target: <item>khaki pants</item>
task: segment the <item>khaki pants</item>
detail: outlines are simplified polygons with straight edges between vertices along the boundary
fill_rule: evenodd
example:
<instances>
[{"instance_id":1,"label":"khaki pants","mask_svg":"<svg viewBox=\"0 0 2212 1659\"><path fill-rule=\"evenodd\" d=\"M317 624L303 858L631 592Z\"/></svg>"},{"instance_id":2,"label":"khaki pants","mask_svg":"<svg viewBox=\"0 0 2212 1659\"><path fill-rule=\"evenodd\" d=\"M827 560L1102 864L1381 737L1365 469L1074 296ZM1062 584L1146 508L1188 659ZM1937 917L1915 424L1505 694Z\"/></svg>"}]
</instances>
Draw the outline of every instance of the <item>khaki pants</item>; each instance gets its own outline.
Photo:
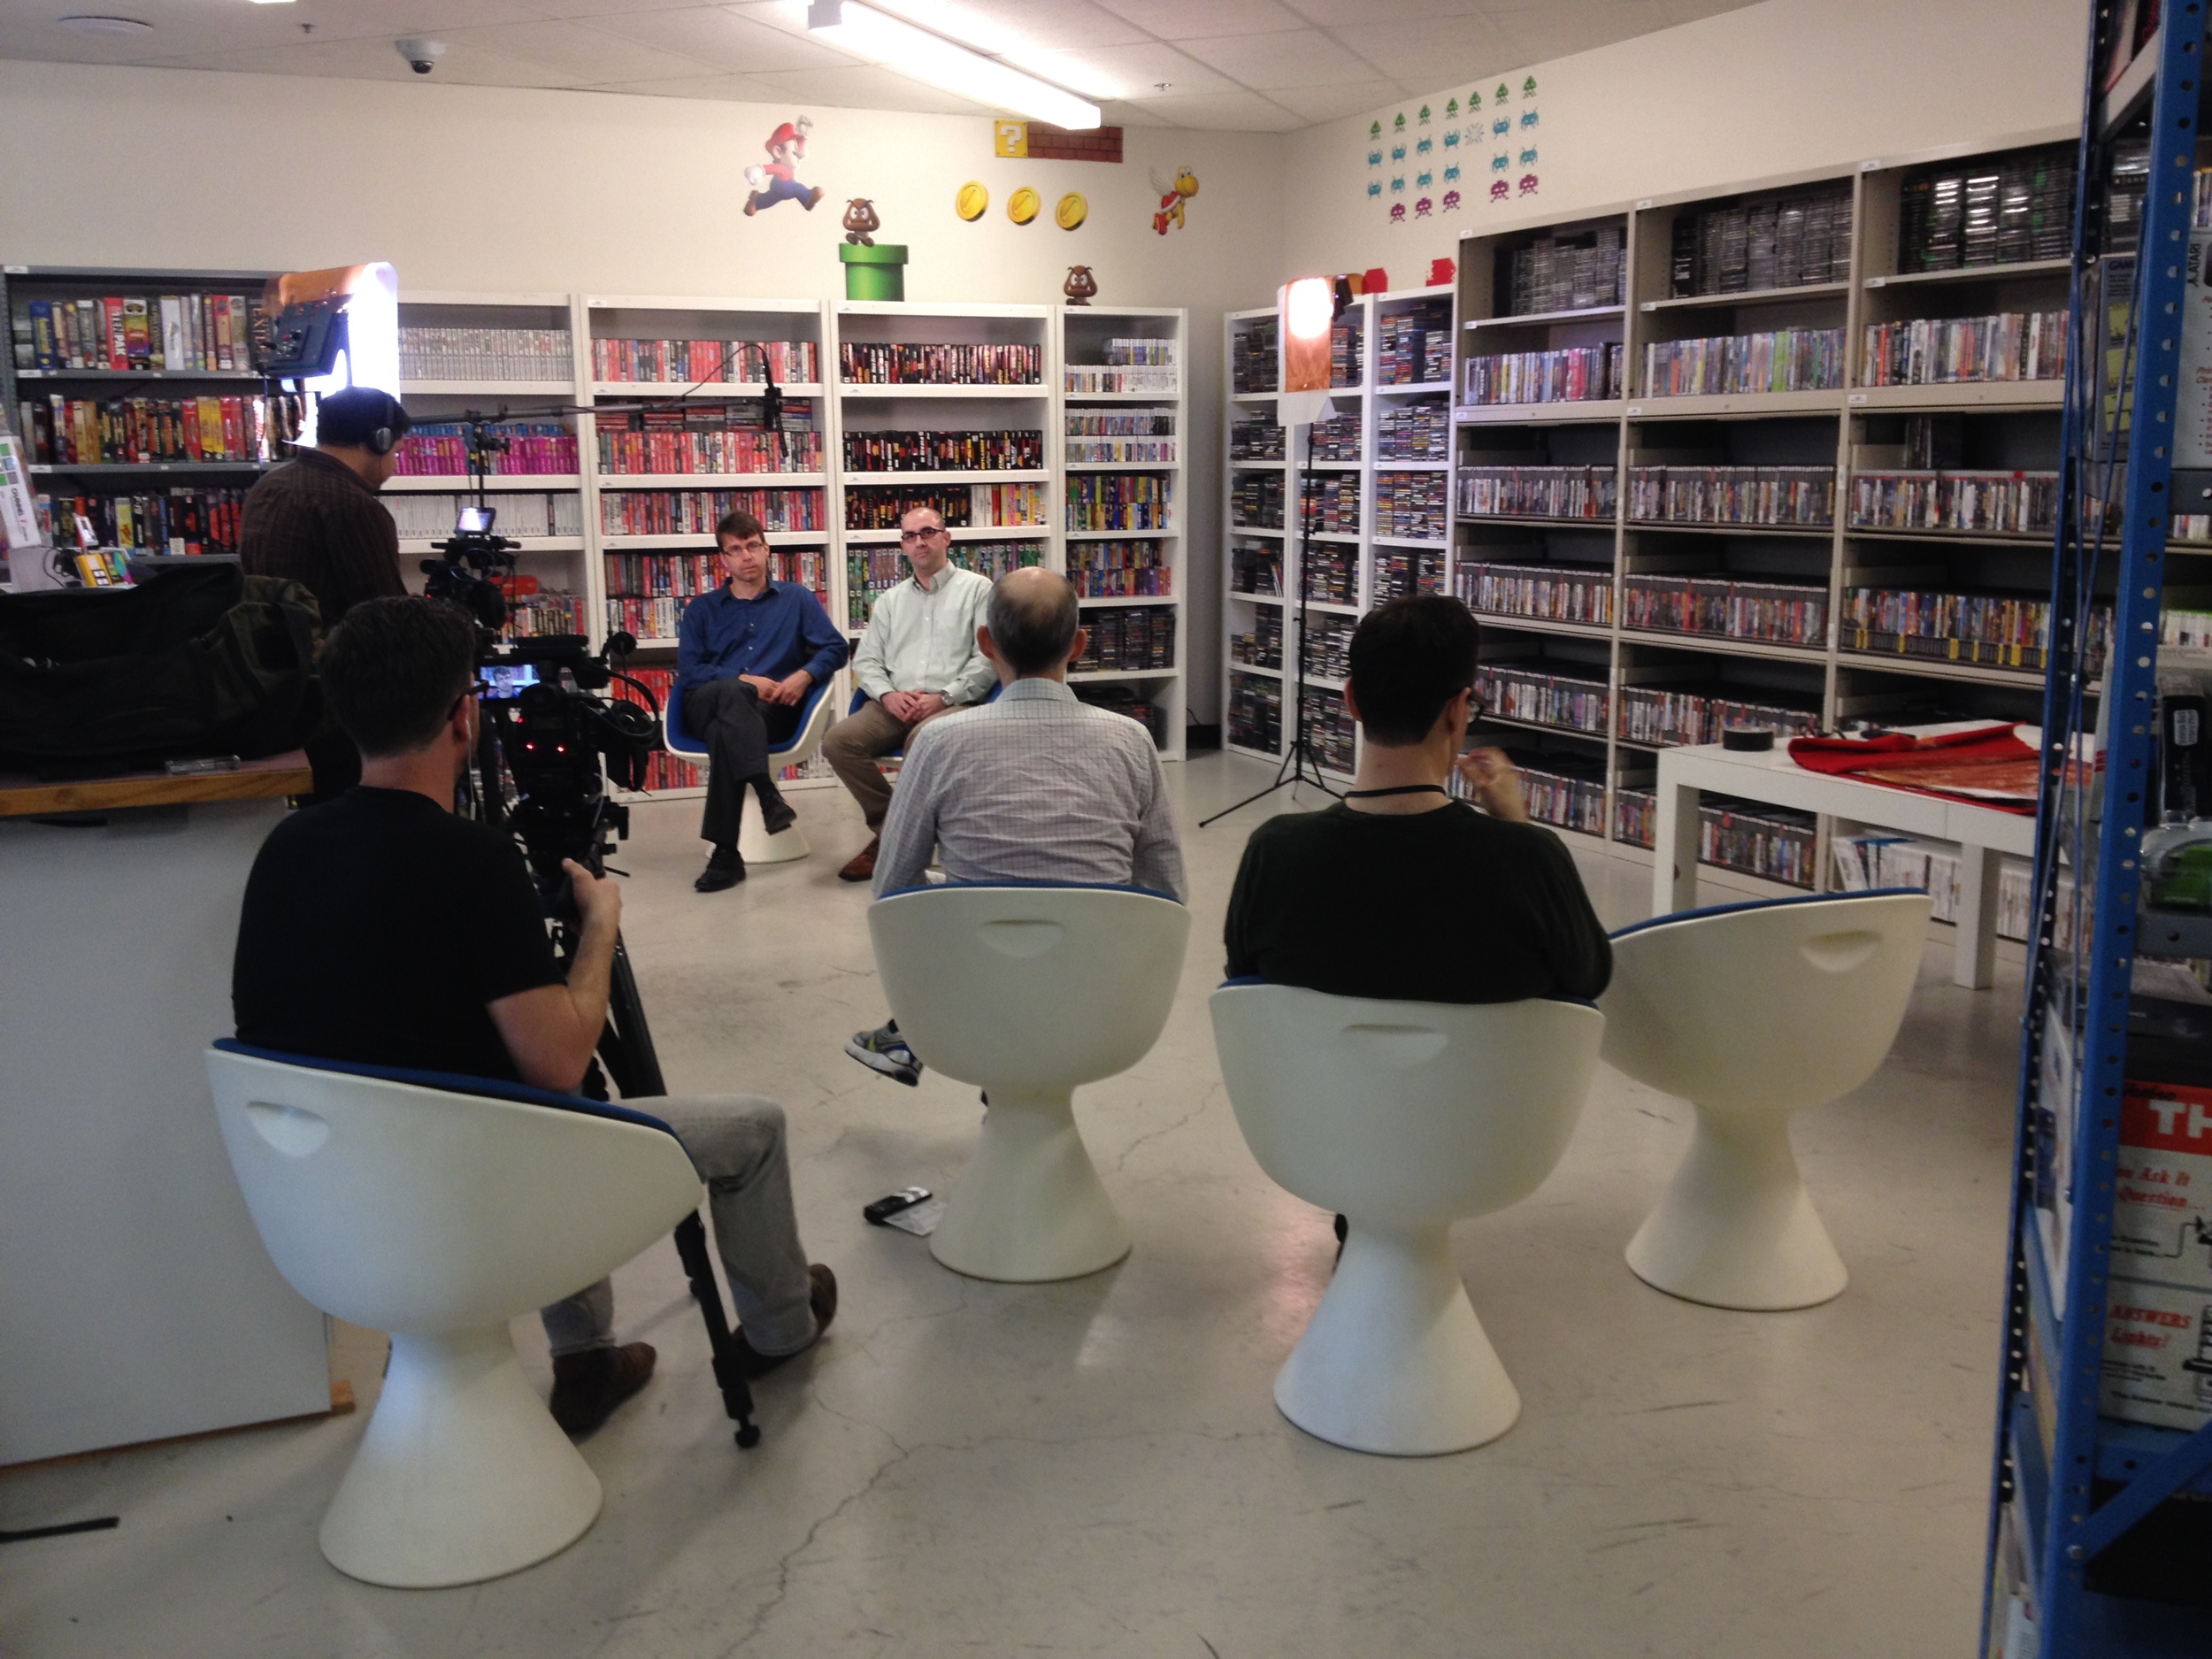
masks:
<instances>
[{"instance_id":1,"label":"khaki pants","mask_svg":"<svg viewBox=\"0 0 2212 1659\"><path fill-rule=\"evenodd\" d=\"M892 800L893 786L877 762L879 757L905 746L919 726L953 710L949 707L909 726L892 715L872 697L858 710L832 726L823 740L822 753L841 781L861 806L871 834L879 831Z\"/></svg>"}]
</instances>

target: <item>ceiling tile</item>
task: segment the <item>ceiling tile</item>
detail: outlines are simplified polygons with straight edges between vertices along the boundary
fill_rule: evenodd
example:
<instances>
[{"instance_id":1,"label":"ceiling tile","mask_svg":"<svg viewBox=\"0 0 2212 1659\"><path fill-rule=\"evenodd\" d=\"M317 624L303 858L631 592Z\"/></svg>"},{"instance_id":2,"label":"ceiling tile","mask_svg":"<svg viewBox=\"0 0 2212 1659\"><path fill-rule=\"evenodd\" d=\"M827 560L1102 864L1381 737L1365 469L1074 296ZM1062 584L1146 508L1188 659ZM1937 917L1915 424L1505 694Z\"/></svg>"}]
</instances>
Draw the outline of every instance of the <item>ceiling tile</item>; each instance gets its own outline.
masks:
<instances>
[{"instance_id":1,"label":"ceiling tile","mask_svg":"<svg viewBox=\"0 0 2212 1659\"><path fill-rule=\"evenodd\" d=\"M1372 72L1333 37L1315 27L1297 30L1183 41L1180 49L1243 85L1255 90L1325 86L1347 79L1371 80Z\"/></svg>"},{"instance_id":2,"label":"ceiling tile","mask_svg":"<svg viewBox=\"0 0 2212 1659\"><path fill-rule=\"evenodd\" d=\"M1094 72L1094 84L1102 80L1111 82L1125 100L1148 103L1156 97L1189 96L1202 93L1233 93L1239 89L1233 81L1210 70L1173 47L1157 42L1127 46L1097 48L1065 56L1071 61L1062 66L1050 54L1037 58L1030 66L1050 80L1059 73L1075 77L1081 70ZM1164 93L1159 88L1162 82L1168 83Z\"/></svg>"},{"instance_id":3,"label":"ceiling tile","mask_svg":"<svg viewBox=\"0 0 2212 1659\"><path fill-rule=\"evenodd\" d=\"M1143 100L1144 108L1162 116L1173 127L1207 130L1286 131L1306 125L1300 118L1256 92L1237 91L1185 96L1168 96Z\"/></svg>"},{"instance_id":4,"label":"ceiling tile","mask_svg":"<svg viewBox=\"0 0 2212 1659\"><path fill-rule=\"evenodd\" d=\"M696 66L727 73L754 73L850 65L851 60L845 53L722 7L710 5L656 12L609 14L592 19L594 28L691 60Z\"/></svg>"},{"instance_id":5,"label":"ceiling tile","mask_svg":"<svg viewBox=\"0 0 2212 1659\"><path fill-rule=\"evenodd\" d=\"M1319 123L1365 112L1407 97L1408 89L1390 81L1344 81L1333 86L1279 90L1269 94L1271 100L1284 105L1310 122Z\"/></svg>"},{"instance_id":6,"label":"ceiling tile","mask_svg":"<svg viewBox=\"0 0 2212 1659\"><path fill-rule=\"evenodd\" d=\"M786 99L834 107L966 114L979 113L984 106L926 83L875 65L856 64L846 67L770 73L756 78L779 89Z\"/></svg>"},{"instance_id":7,"label":"ceiling tile","mask_svg":"<svg viewBox=\"0 0 2212 1659\"><path fill-rule=\"evenodd\" d=\"M973 113L984 106L808 38L805 0L301 0L291 5L253 5L242 0L115 0L156 27L137 38L83 35L58 27L62 0L0 0L0 57L41 61L153 65L263 73L412 81L390 44L401 35L426 35L451 47L435 73L440 83L623 90L675 96ZM1182 124L1223 130L1275 131L1328 119L1517 70L1533 61L1734 11L1758 0L882 0L1059 82L1101 99L1107 120L1138 127Z\"/></svg>"},{"instance_id":8,"label":"ceiling tile","mask_svg":"<svg viewBox=\"0 0 2212 1659\"><path fill-rule=\"evenodd\" d=\"M1365 27L1374 23L1478 19L1497 8L1480 0L1285 0L1287 4L1310 22L1328 27Z\"/></svg>"},{"instance_id":9,"label":"ceiling tile","mask_svg":"<svg viewBox=\"0 0 2212 1659\"><path fill-rule=\"evenodd\" d=\"M1302 27L1305 21L1278 0L1102 0L1111 10L1161 39L1171 41Z\"/></svg>"},{"instance_id":10,"label":"ceiling tile","mask_svg":"<svg viewBox=\"0 0 2212 1659\"><path fill-rule=\"evenodd\" d=\"M1111 126L1118 125L1132 128L1164 128L1172 125L1168 119L1140 105L1119 100L1102 100L1102 125Z\"/></svg>"},{"instance_id":11,"label":"ceiling tile","mask_svg":"<svg viewBox=\"0 0 2212 1659\"><path fill-rule=\"evenodd\" d=\"M1070 50L1087 46L1138 44L1148 39L1145 31L1092 0L881 0L881 8L992 53L1002 53L1016 45L1035 50Z\"/></svg>"},{"instance_id":12,"label":"ceiling tile","mask_svg":"<svg viewBox=\"0 0 2212 1659\"><path fill-rule=\"evenodd\" d=\"M449 29L440 32L449 49L437 73L458 70L473 57L484 56L546 65L549 84L584 85L695 75L704 66L693 59L626 40L586 22L541 19L482 28Z\"/></svg>"},{"instance_id":13,"label":"ceiling tile","mask_svg":"<svg viewBox=\"0 0 2212 1659\"><path fill-rule=\"evenodd\" d=\"M511 0L514 4L526 9L532 15L544 18L575 19L634 12L645 12L702 8L705 0Z\"/></svg>"},{"instance_id":14,"label":"ceiling tile","mask_svg":"<svg viewBox=\"0 0 2212 1659\"><path fill-rule=\"evenodd\" d=\"M186 55L161 60L161 66L237 73L429 83L414 75L385 39L378 37L305 42L280 49ZM472 51L457 63L450 53L434 73L441 84L563 88L571 83L550 80L548 65L487 50Z\"/></svg>"},{"instance_id":15,"label":"ceiling tile","mask_svg":"<svg viewBox=\"0 0 2212 1659\"><path fill-rule=\"evenodd\" d=\"M1357 31L1360 55L1380 73L1421 91L1449 89L1457 81L1501 73L1534 62L1499 25L1483 20L1384 23Z\"/></svg>"}]
</instances>

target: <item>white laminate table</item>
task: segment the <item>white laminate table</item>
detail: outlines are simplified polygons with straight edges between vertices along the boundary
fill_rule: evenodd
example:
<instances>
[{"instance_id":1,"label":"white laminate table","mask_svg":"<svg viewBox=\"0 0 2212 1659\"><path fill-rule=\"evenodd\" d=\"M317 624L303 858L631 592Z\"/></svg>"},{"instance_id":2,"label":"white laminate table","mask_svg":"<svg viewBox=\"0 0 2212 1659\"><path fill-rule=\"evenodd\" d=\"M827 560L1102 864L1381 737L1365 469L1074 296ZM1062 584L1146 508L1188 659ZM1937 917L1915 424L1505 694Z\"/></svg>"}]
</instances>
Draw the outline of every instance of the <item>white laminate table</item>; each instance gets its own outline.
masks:
<instances>
[{"instance_id":1,"label":"white laminate table","mask_svg":"<svg viewBox=\"0 0 2212 1659\"><path fill-rule=\"evenodd\" d=\"M2035 825L2033 817L1808 770L1793 763L1781 746L1765 754L1732 751L1716 744L1664 749L1657 759L1653 914L1696 908L1701 794L1708 792L1833 817L1962 846L1961 896L1954 979L1962 986L1982 989L1993 980L1998 882L2002 853L2033 857Z\"/></svg>"},{"instance_id":2,"label":"white laminate table","mask_svg":"<svg viewBox=\"0 0 2212 1659\"><path fill-rule=\"evenodd\" d=\"M263 1247L223 1147L202 1054L209 1041L232 1030L231 967L243 887L263 840L312 777L296 754L222 773L178 779L143 774L61 785L0 777L0 1465L329 1410L332 1402L323 1317L281 1279ZM40 820L65 813L98 816L64 825Z\"/></svg>"}]
</instances>

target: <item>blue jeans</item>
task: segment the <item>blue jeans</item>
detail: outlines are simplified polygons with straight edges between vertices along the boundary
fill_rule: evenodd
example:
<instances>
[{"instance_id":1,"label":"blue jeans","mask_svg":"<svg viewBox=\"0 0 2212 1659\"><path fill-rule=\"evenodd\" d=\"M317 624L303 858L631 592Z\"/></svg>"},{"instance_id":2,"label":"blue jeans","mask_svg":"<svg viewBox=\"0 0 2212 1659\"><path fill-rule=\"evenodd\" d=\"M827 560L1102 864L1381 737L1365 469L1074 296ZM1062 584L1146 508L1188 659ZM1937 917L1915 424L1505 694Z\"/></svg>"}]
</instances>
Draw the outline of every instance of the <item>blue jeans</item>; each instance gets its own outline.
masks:
<instances>
[{"instance_id":1,"label":"blue jeans","mask_svg":"<svg viewBox=\"0 0 2212 1659\"><path fill-rule=\"evenodd\" d=\"M746 1095L644 1097L625 1103L663 1120L673 1129L709 1191L709 1209L740 1325L755 1352L770 1356L790 1354L808 1346L817 1335L806 1258L795 1227L782 1108L769 1100ZM611 1281L603 1279L541 1310L552 1354L557 1357L613 1345Z\"/></svg>"},{"instance_id":2,"label":"blue jeans","mask_svg":"<svg viewBox=\"0 0 2212 1659\"><path fill-rule=\"evenodd\" d=\"M765 186L752 194L757 209L769 207L785 200L804 200L811 195L811 189L793 179L770 174Z\"/></svg>"}]
</instances>

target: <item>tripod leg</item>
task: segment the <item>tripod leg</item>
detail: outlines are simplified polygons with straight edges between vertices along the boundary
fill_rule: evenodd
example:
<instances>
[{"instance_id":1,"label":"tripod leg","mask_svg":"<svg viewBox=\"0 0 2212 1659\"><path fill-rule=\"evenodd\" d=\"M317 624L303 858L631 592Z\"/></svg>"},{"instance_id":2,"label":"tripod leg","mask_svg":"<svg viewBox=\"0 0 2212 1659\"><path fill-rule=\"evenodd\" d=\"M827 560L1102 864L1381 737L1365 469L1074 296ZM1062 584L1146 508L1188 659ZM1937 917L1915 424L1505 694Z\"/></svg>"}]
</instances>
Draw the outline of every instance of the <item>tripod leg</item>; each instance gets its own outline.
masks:
<instances>
[{"instance_id":1,"label":"tripod leg","mask_svg":"<svg viewBox=\"0 0 2212 1659\"><path fill-rule=\"evenodd\" d=\"M751 1421L755 1405L747 1379L739 1371L723 1304L708 1254L704 1228L695 1211L677 1225L673 1240L709 1333L714 1373L729 1417L739 1425L734 1436L740 1448L749 1449L758 1443L762 1432Z\"/></svg>"},{"instance_id":2,"label":"tripod leg","mask_svg":"<svg viewBox=\"0 0 2212 1659\"><path fill-rule=\"evenodd\" d=\"M762 1432L751 1420L755 1406L747 1379L740 1373L726 1315L711 1266L703 1225L695 1211L679 1223L673 1233L675 1246L707 1331L715 1375L728 1416L739 1425L734 1436L739 1448L749 1450L758 1444ZM611 972L609 1019L598 1048L625 1099L646 1103L666 1091L625 945L618 939Z\"/></svg>"}]
</instances>

